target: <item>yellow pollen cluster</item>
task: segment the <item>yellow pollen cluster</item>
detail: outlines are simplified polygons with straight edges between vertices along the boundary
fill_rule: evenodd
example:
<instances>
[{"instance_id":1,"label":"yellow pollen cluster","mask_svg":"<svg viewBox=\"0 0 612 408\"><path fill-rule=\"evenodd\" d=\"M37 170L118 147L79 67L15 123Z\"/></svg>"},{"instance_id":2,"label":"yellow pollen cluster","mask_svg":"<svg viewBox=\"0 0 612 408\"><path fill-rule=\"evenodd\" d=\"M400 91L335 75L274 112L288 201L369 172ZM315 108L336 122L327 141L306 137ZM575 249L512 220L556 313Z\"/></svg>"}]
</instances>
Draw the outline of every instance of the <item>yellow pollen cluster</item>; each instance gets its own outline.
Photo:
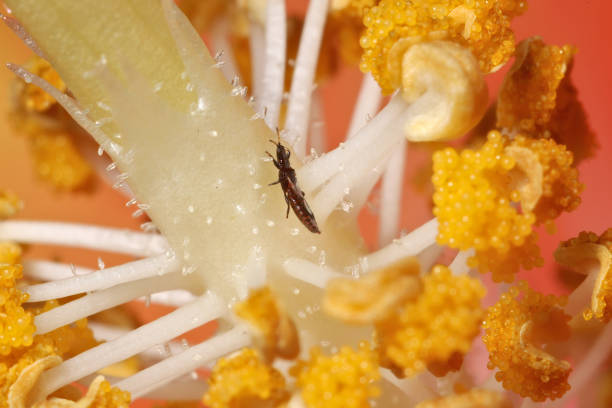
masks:
<instances>
[{"instance_id":1,"label":"yellow pollen cluster","mask_svg":"<svg viewBox=\"0 0 612 408\"><path fill-rule=\"evenodd\" d=\"M504 388L515 392L524 397L528 397L537 402L561 397L570 387L567 381L572 368L567 361L560 360L545 352L540 347L544 344L563 340L569 337L570 331L568 324L570 317L561 310L567 300L549 295L545 296L530 289L524 281L501 296L500 300L488 310L483 326L485 330L483 340L489 352L488 369L498 369L496 379L501 382Z\"/></svg>"},{"instance_id":2,"label":"yellow pollen cluster","mask_svg":"<svg viewBox=\"0 0 612 408\"><path fill-rule=\"evenodd\" d=\"M415 406L415 408L511 408L512 404L502 393L490 390L482 389L473 389L467 392L466 392L438 398L434 400L426 401L420 403Z\"/></svg>"},{"instance_id":3,"label":"yellow pollen cluster","mask_svg":"<svg viewBox=\"0 0 612 408\"><path fill-rule=\"evenodd\" d=\"M331 356L326 356L317 348L310 349L310 361L300 361L291 370L291 374L297 378L297 384L301 389L301 395L308 408L364 408L371 407L368 400L379 396L380 390L375 384L380 377L376 356L367 342L361 342L357 351L343 345L339 352Z\"/></svg>"},{"instance_id":4,"label":"yellow pollen cluster","mask_svg":"<svg viewBox=\"0 0 612 408\"><path fill-rule=\"evenodd\" d=\"M294 324L276 298L268 286L251 292L247 300L236 304L234 310L236 315L247 321L253 329L254 340L261 351L266 361L272 361L276 356L287 359L292 359L298 356L299 350L299 344L297 332Z\"/></svg>"},{"instance_id":5,"label":"yellow pollen cluster","mask_svg":"<svg viewBox=\"0 0 612 408\"><path fill-rule=\"evenodd\" d=\"M578 180L578 171L573 165L573 155L565 146L557 143L551 139L532 139L520 135L515 137L511 144L512 148L526 148L534 155L533 162L537 162L538 171L541 172L541 194L533 211L536 217L536 224L549 222L555 219L563 212L569 212L575 210L581 202L580 195L585 186ZM522 168L521 170L530 178L530 172L536 170L532 168Z\"/></svg>"},{"instance_id":6,"label":"yellow pollen cluster","mask_svg":"<svg viewBox=\"0 0 612 408\"><path fill-rule=\"evenodd\" d=\"M286 401L289 397L284 378L280 372L264 362L254 349L246 348L229 357L218 360L209 379L209 389L203 398L203 403L212 408L249 408L267 402L267 406L274 407Z\"/></svg>"},{"instance_id":7,"label":"yellow pollen cluster","mask_svg":"<svg viewBox=\"0 0 612 408\"><path fill-rule=\"evenodd\" d=\"M8 218L12 216L18 212L22 208L23 204L17 195L16 195L10 191L0 189L0 220Z\"/></svg>"},{"instance_id":8,"label":"yellow pollen cluster","mask_svg":"<svg viewBox=\"0 0 612 408\"><path fill-rule=\"evenodd\" d=\"M109 382L105 380L100 376L90 385L88 393L83 399L85 399L90 395L94 396L90 404L85 406L84 408L128 408L131 400L130 393L115 387L112 387ZM81 408L82 405L77 407L75 403L75 408Z\"/></svg>"},{"instance_id":9,"label":"yellow pollen cluster","mask_svg":"<svg viewBox=\"0 0 612 408\"><path fill-rule=\"evenodd\" d=\"M607 324L612 318L612 228L609 228L599 236L592 232L583 231L577 237L561 243L554 255L556 260L560 263L575 270L580 273L597 273L597 277L595 281L590 307L584 314L585 319L589 320L594 316ZM594 262L598 263L599 271L591 271L587 267Z\"/></svg>"},{"instance_id":10,"label":"yellow pollen cluster","mask_svg":"<svg viewBox=\"0 0 612 408\"><path fill-rule=\"evenodd\" d=\"M59 109L54 98L33 84L26 84L19 80L15 80L16 105L11 116L12 122L18 131L27 135L30 142L37 174L44 180L48 181L58 189L72 190L83 186L89 178L92 172L91 168L81 156L69 134L75 127L71 119ZM57 73L47 62L39 57L34 57L26 65L26 69L46 80L62 92L66 92L66 87Z\"/></svg>"},{"instance_id":11,"label":"yellow pollen cluster","mask_svg":"<svg viewBox=\"0 0 612 408\"><path fill-rule=\"evenodd\" d=\"M510 28L512 18L524 12L526 8L526 1L522 0L415 0L411 1L381 0L378 4L367 11L363 20L366 29L360 40L361 46L364 50L360 66L362 72L371 72L385 93L390 94L398 88L397 78L401 75L393 70L400 65L389 60L402 57L393 51L394 46L406 40L412 43L430 40L449 40L468 48L478 61L482 72L490 72L506 62L514 52L515 46L514 35Z\"/></svg>"},{"instance_id":12,"label":"yellow pollen cluster","mask_svg":"<svg viewBox=\"0 0 612 408\"><path fill-rule=\"evenodd\" d=\"M363 16L367 9L374 6L377 0L340 0L331 2L331 10L329 15L327 24L330 28L328 37L325 41L331 40L335 37L337 49L342 60L346 63L352 65L357 65L360 60L362 52L360 45L360 37L365 28L363 24Z\"/></svg>"},{"instance_id":13,"label":"yellow pollen cluster","mask_svg":"<svg viewBox=\"0 0 612 408\"><path fill-rule=\"evenodd\" d=\"M518 191L513 188L513 182L510 172L516 165L515 160L503 150L507 147L507 141L498 131L493 131L488 134L486 143L478 150L464 149L460 154L451 147L437 152L433 155L434 212L439 222L438 243L462 250L473 248L476 255L469 260L470 267L476 267L482 272L492 271L494 281L511 281L521 266L528 269L540 265L542 261L532 228L536 220L535 215L528 212L519 212L515 207L521 198Z\"/></svg>"},{"instance_id":14,"label":"yellow pollen cluster","mask_svg":"<svg viewBox=\"0 0 612 408\"><path fill-rule=\"evenodd\" d=\"M547 45L538 37L533 37L521 42L517 48L517 59L510 72L506 76L498 97L497 112L497 127L510 129L531 134L539 134L550 123L551 115L556 105L557 91L560 84L566 73L576 51L574 47L567 45L561 47L552 45Z\"/></svg>"},{"instance_id":15,"label":"yellow pollen cluster","mask_svg":"<svg viewBox=\"0 0 612 408\"><path fill-rule=\"evenodd\" d=\"M56 133L50 132L42 132L33 135L31 139L32 143L31 147L35 163L36 172L41 178L50 182L57 188L71 190L82 186L88 179L92 172L91 168L80 155L68 134L61 132Z\"/></svg>"},{"instance_id":16,"label":"yellow pollen cluster","mask_svg":"<svg viewBox=\"0 0 612 408\"><path fill-rule=\"evenodd\" d=\"M39 335L35 336L30 346L15 349L8 355L0 356L0 395L7 395L10 388L18 379L23 370L40 360L52 356L58 356L64 358L70 358L96 345L97 344L90 329L87 326L86 320L83 319L70 326L65 326L43 335ZM57 302L48 302L40 312L48 310L56 306ZM0 400L0 408L9 408L5 401Z\"/></svg>"},{"instance_id":17,"label":"yellow pollen cluster","mask_svg":"<svg viewBox=\"0 0 612 408\"><path fill-rule=\"evenodd\" d=\"M427 368L435 375L442 376L449 371L455 371L460 368L464 354L471 348L472 341L479 331L483 313L480 303L486 292L479 280L466 276L454 276L447 267L437 265L423 278L424 292L414 301L407 302L401 311L375 324L375 332L381 365L391 369L400 377L411 376Z\"/></svg>"},{"instance_id":18,"label":"yellow pollen cluster","mask_svg":"<svg viewBox=\"0 0 612 408\"><path fill-rule=\"evenodd\" d=\"M551 137L557 142L566 146L574 155L574 160L578 162L585 158L592 156L597 146L596 138L588 123L585 111L577 96L577 91L573 84L570 76L574 55L576 51L575 47L568 45L561 46L547 45L538 37L533 37L523 41L517 46L516 61L505 78L500 90L496 107L497 127L526 133L535 137Z\"/></svg>"},{"instance_id":19,"label":"yellow pollen cluster","mask_svg":"<svg viewBox=\"0 0 612 408\"><path fill-rule=\"evenodd\" d=\"M13 349L30 346L33 340L33 336L35 329L32 315L23 309L22 304L27 300L28 295L22 292L15 287L17 279L22 278L22 266L17 264L13 265L9 264L0 264L0 356L5 356L12 352Z\"/></svg>"},{"instance_id":20,"label":"yellow pollen cluster","mask_svg":"<svg viewBox=\"0 0 612 408\"><path fill-rule=\"evenodd\" d=\"M56 103L55 99L50 95L34 84L20 82L21 86L20 92L18 92L18 104L24 108L26 112L42 112L46 111ZM25 69L45 80L61 92L66 92L66 86L58 74L47 61L35 55L24 65Z\"/></svg>"},{"instance_id":21,"label":"yellow pollen cluster","mask_svg":"<svg viewBox=\"0 0 612 408\"><path fill-rule=\"evenodd\" d=\"M0 242L0 264L11 264L11 265L15 264L20 263L20 260L22 251L20 246L12 242Z\"/></svg>"}]
</instances>

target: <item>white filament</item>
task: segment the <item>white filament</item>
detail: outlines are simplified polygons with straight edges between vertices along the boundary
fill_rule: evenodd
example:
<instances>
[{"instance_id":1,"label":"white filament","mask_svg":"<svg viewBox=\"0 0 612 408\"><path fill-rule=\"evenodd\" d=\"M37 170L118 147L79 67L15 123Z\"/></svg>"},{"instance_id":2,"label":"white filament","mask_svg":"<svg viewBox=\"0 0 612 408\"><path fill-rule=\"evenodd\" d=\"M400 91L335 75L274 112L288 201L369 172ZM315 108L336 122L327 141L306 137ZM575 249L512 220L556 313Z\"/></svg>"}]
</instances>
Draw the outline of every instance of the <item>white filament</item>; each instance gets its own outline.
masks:
<instances>
[{"instance_id":1,"label":"white filament","mask_svg":"<svg viewBox=\"0 0 612 408\"><path fill-rule=\"evenodd\" d=\"M379 223L379 247L383 247L396 238L399 232L402 196L405 170L404 172L407 140L403 137L390 159L382 179L380 208Z\"/></svg>"},{"instance_id":2,"label":"white filament","mask_svg":"<svg viewBox=\"0 0 612 408\"><path fill-rule=\"evenodd\" d=\"M118 229L71 223L35 221L5 221L0 223L0 240L9 240L21 243L34 243L67 246L113 252L136 256L146 257L161 254L168 250L168 244L164 237L158 234L151 234L122 229Z\"/></svg>"},{"instance_id":3,"label":"white filament","mask_svg":"<svg viewBox=\"0 0 612 408\"><path fill-rule=\"evenodd\" d=\"M224 303L217 297L209 293L189 304L134 330L123 336L112 341L101 344L78 355L47 371L42 374L36 387L32 393L32 400L37 401L43 399L48 395L61 387L86 376L100 369L135 355L157 344L162 344L188 331L220 317L226 310Z\"/></svg>"},{"instance_id":4,"label":"white filament","mask_svg":"<svg viewBox=\"0 0 612 408\"><path fill-rule=\"evenodd\" d=\"M438 231L438 221L434 218L405 236L394 241L385 247L366 256L365 258L369 270L374 270L382 268L409 256L415 256L431 246L435 244Z\"/></svg>"},{"instance_id":5,"label":"white filament","mask_svg":"<svg viewBox=\"0 0 612 408\"><path fill-rule=\"evenodd\" d=\"M331 279L339 277L346 277L343 275L326 266L319 265L303 259L297 258L288 258L283 264L283 268L287 274L297 279L323 289L327 286L327 282Z\"/></svg>"},{"instance_id":6,"label":"white filament","mask_svg":"<svg viewBox=\"0 0 612 408\"><path fill-rule=\"evenodd\" d=\"M170 357L127 378L114 385L120 388L130 392L134 399L148 394L152 391L214 360L248 345L250 341L250 337L247 327L239 326L225 333L216 335L212 338L197 345L190 347L181 353Z\"/></svg>"},{"instance_id":7,"label":"white filament","mask_svg":"<svg viewBox=\"0 0 612 408\"><path fill-rule=\"evenodd\" d=\"M37 329L36 334L43 334L86 317L145 295L165 290L182 288L185 289L191 284L190 280L180 274L175 273L160 277L150 278L124 284L114 287L92 293L52 309L35 317L34 322Z\"/></svg>"},{"instance_id":8,"label":"white filament","mask_svg":"<svg viewBox=\"0 0 612 408\"><path fill-rule=\"evenodd\" d=\"M75 276L68 278L25 287L24 291L30 295L27 302L36 302L59 298L90 291L106 289L120 284L155 276L160 276L179 270L179 263L173 258L169 258L164 254L155 257L144 259L105 269L81 276Z\"/></svg>"},{"instance_id":9,"label":"white filament","mask_svg":"<svg viewBox=\"0 0 612 408\"><path fill-rule=\"evenodd\" d=\"M354 108L346 139L353 137L359 130L367 124L369 119L374 117L378 111L380 105L382 101L382 94L380 88L370 73L364 75L357 100L356 104Z\"/></svg>"},{"instance_id":10,"label":"white filament","mask_svg":"<svg viewBox=\"0 0 612 408\"><path fill-rule=\"evenodd\" d=\"M303 160L306 153L307 130L309 119L312 93L317 62L330 0L312 0L309 5L304 24L292 79L285 129L287 133L286 141L292 146L297 157Z\"/></svg>"},{"instance_id":11,"label":"white filament","mask_svg":"<svg viewBox=\"0 0 612 408\"><path fill-rule=\"evenodd\" d=\"M276 128L278 125L284 85L286 50L286 35L287 31L286 24L285 0L268 0L266 7L265 50L265 63L263 79L263 89L261 93L261 98L256 100L259 112L265 111L264 119L267 125L272 129Z\"/></svg>"}]
</instances>

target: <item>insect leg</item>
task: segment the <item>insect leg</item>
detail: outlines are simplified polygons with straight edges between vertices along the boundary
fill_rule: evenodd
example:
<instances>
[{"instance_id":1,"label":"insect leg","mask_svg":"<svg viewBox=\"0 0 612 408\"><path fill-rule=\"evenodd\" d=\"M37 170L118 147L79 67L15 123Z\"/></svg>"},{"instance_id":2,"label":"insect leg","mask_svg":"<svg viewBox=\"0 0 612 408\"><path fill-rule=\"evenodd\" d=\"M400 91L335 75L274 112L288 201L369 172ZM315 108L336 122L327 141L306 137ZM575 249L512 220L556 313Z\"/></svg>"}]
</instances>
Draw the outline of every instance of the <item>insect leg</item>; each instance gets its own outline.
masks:
<instances>
[{"instance_id":1,"label":"insect leg","mask_svg":"<svg viewBox=\"0 0 612 408\"><path fill-rule=\"evenodd\" d=\"M268 184L268 186L270 186L275 185L280 183L280 180L278 180L276 181Z\"/></svg>"},{"instance_id":2,"label":"insect leg","mask_svg":"<svg viewBox=\"0 0 612 408\"><path fill-rule=\"evenodd\" d=\"M267 154L271 159L272 157L272 160L274 164L277 169L280 169L280 166L276 159L267 151L264 152Z\"/></svg>"}]
</instances>

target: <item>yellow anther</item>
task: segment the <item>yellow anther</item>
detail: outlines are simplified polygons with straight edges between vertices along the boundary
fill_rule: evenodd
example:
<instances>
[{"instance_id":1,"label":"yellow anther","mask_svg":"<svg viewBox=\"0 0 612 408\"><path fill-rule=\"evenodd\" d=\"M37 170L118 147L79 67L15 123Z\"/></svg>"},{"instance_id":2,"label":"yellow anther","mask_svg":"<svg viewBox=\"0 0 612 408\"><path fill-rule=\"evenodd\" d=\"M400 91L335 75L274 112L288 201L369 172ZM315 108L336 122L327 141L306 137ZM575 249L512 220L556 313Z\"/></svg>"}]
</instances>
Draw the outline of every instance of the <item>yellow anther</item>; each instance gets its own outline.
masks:
<instances>
[{"instance_id":1,"label":"yellow anther","mask_svg":"<svg viewBox=\"0 0 612 408\"><path fill-rule=\"evenodd\" d=\"M572 368L567 361L560 360L542 350L541 345L567 339L570 333L567 323L571 317L562 311L566 299L542 295L530 289L524 281L512 288L493 306L489 309L484 323L485 333L483 340L489 352L489 369L497 368L496 379L501 382L504 388L515 392L524 397L528 397L537 402L561 397L570 387L567 380Z\"/></svg>"},{"instance_id":2,"label":"yellow anther","mask_svg":"<svg viewBox=\"0 0 612 408\"><path fill-rule=\"evenodd\" d=\"M209 389L203 398L203 403L212 408L249 408L255 406L266 406L275 407L289 399L289 393L286 388L285 380L281 373L263 361L255 349L246 348L229 357L221 359L217 362L209 379Z\"/></svg>"},{"instance_id":3,"label":"yellow anther","mask_svg":"<svg viewBox=\"0 0 612 408\"><path fill-rule=\"evenodd\" d=\"M297 357L299 350L299 341L296 329L294 324L269 287L263 287L263 288L252 291L247 300L236 304L234 308L236 315L247 321L251 327L254 341L258 348L262 353L266 361L271 361L276 357L291 359Z\"/></svg>"},{"instance_id":4,"label":"yellow anther","mask_svg":"<svg viewBox=\"0 0 612 408\"><path fill-rule=\"evenodd\" d=\"M88 180L92 172L91 167L81 156L74 145L70 137L66 133L42 132L32 136L32 149L37 173L41 178L50 182L59 189L64 189L71 190L83 186Z\"/></svg>"},{"instance_id":5,"label":"yellow anther","mask_svg":"<svg viewBox=\"0 0 612 408\"><path fill-rule=\"evenodd\" d=\"M458 44L469 49L476 58L482 72L486 73L496 69L507 61L514 51L514 35L510 28L511 19L525 11L526 2L519 0L470 1L460 0L420 0L407 2L392 0L381 0L377 5L369 9L363 19L366 29L360 40L361 45L364 50L360 67L363 72L371 72L385 93L392 93L399 85L392 77L399 75L390 68L397 65L392 64L391 50L398 40L411 39L416 42L444 39Z\"/></svg>"},{"instance_id":6,"label":"yellow anther","mask_svg":"<svg viewBox=\"0 0 612 408\"><path fill-rule=\"evenodd\" d=\"M333 280L328 283L323 301L323 308L330 315L348 323L357 324L371 324L377 321L385 319L395 312L400 305L418 296L422 290L422 284L419 276L420 266L416 258L408 258L380 270L374 271L357 280L342 278Z\"/></svg>"},{"instance_id":7,"label":"yellow anther","mask_svg":"<svg viewBox=\"0 0 612 408\"><path fill-rule=\"evenodd\" d=\"M438 243L462 250L475 249L475 256L469 260L469 266L478 268L482 272L492 271L494 280L511 282L516 272L522 267L528 269L538 265L542 262L536 243L537 239L532 231L532 227L536 220L535 215L527 211L518 212L514 200L519 201L520 195L515 191L519 188L513 180L511 172L517 165L516 160L505 151L509 141L497 131L493 131L488 134L486 143L478 150L465 149L459 154L451 147L437 152L433 155L434 171L432 179L435 189L433 200L435 205L434 212L439 222Z\"/></svg>"},{"instance_id":8,"label":"yellow anther","mask_svg":"<svg viewBox=\"0 0 612 408\"><path fill-rule=\"evenodd\" d=\"M22 83L20 80L20 84L17 88L17 99L19 107L27 112L44 112L50 109L53 105L57 103L53 97L37 86L29 83ZM47 61L37 56L33 56L24 66L25 69L50 83L50 84L61 92L66 92L66 86L58 74Z\"/></svg>"},{"instance_id":9,"label":"yellow anther","mask_svg":"<svg viewBox=\"0 0 612 408\"><path fill-rule=\"evenodd\" d=\"M566 73L576 51L574 47L567 45L562 47L554 46L548 46L538 37L533 37L523 41L518 45L516 53L516 60L511 69L505 78L498 98L497 109L497 126L530 134L538 134L546 128L551 119L551 115L556 105L557 91Z\"/></svg>"},{"instance_id":10,"label":"yellow anther","mask_svg":"<svg viewBox=\"0 0 612 408\"><path fill-rule=\"evenodd\" d=\"M381 365L391 369L400 377L413 375L427 368L436 375L442 375L460 368L463 356L471 347L472 341L478 333L483 313L480 303L485 294L485 290L479 280L465 276L453 276L448 268L438 265L423 280L424 290L416 300L407 302L399 313L393 314L387 319L376 323L376 337Z\"/></svg>"},{"instance_id":11,"label":"yellow anther","mask_svg":"<svg viewBox=\"0 0 612 408\"><path fill-rule=\"evenodd\" d=\"M35 330L32 314L24 310L22 306L29 296L16 288L16 281L22 277L22 265L0 264L0 356L6 356L12 353L13 349L23 348L32 345Z\"/></svg>"},{"instance_id":12,"label":"yellow anther","mask_svg":"<svg viewBox=\"0 0 612 408\"><path fill-rule=\"evenodd\" d=\"M579 161L591 155L597 146L593 132L589 127L583 107L577 98L577 92L571 81L570 73L576 48L569 45L560 46L547 45L538 37L533 37L521 42L517 47L515 63L506 76L500 90L497 105L497 127L525 133L531 136L551 137L574 153L575 160Z\"/></svg>"},{"instance_id":13,"label":"yellow anther","mask_svg":"<svg viewBox=\"0 0 612 408\"><path fill-rule=\"evenodd\" d=\"M330 356L325 356L317 347L310 350L310 361L300 361L291 370L291 374L297 378L297 385L301 390L301 396L308 408L370 408L369 399L379 396L380 390L375 384L380 377L380 373L375 354L367 342L361 342L357 351L345 346L341 347L339 352Z\"/></svg>"},{"instance_id":14,"label":"yellow anther","mask_svg":"<svg viewBox=\"0 0 612 408\"><path fill-rule=\"evenodd\" d=\"M564 145L559 144L551 139L533 139L518 135L504 152L517 161L517 168L529 179L522 185L529 189L538 191L539 197L535 194L531 195L531 205L526 206L527 196L526 191L521 191L521 203L524 211L533 211L538 224L553 221L563 212L569 212L575 210L581 202L580 195L584 188L578 179L578 171L574 166L572 153L566 149Z\"/></svg>"},{"instance_id":15,"label":"yellow anther","mask_svg":"<svg viewBox=\"0 0 612 408\"><path fill-rule=\"evenodd\" d=\"M554 255L557 262L580 273L587 274L596 274L589 311L583 315L588 320L594 316L606 323L612 319L612 227L600 235L590 232L581 232L577 237L561 243Z\"/></svg>"},{"instance_id":16,"label":"yellow anther","mask_svg":"<svg viewBox=\"0 0 612 408\"><path fill-rule=\"evenodd\" d=\"M0 242L0 264L8 264L13 265L21 262L20 261L22 251L20 246L12 242Z\"/></svg>"},{"instance_id":17,"label":"yellow anther","mask_svg":"<svg viewBox=\"0 0 612 408\"><path fill-rule=\"evenodd\" d=\"M130 393L111 386L109 382L105 380L103 376L97 376L90 385L86 394L77 401L73 401L61 398L52 398L35 404L32 408L128 408L131 400Z\"/></svg>"}]
</instances>

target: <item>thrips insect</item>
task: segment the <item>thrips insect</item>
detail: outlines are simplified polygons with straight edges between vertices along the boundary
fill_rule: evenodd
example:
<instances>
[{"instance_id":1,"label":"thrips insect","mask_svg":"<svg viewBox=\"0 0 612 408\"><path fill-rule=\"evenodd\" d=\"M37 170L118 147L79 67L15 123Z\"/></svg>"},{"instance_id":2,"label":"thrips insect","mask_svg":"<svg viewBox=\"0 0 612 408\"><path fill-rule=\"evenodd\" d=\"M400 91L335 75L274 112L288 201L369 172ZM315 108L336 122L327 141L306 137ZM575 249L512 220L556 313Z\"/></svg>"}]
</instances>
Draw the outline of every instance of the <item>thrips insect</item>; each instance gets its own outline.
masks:
<instances>
[{"instance_id":1,"label":"thrips insect","mask_svg":"<svg viewBox=\"0 0 612 408\"><path fill-rule=\"evenodd\" d=\"M295 171L291 166L289 161L290 155L290 151L280 143L280 135L277 129L277 133L279 138L278 142L271 141L276 147L276 158L266 150L266 154L271 157L276 167L279 171L278 180L268 185L280 184L282 188L287 206L287 210L286 217L288 218L290 206L297 217L308 230L314 233L320 233L315 217L305 199L305 193L298 187Z\"/></svg>"}]
</instances>

